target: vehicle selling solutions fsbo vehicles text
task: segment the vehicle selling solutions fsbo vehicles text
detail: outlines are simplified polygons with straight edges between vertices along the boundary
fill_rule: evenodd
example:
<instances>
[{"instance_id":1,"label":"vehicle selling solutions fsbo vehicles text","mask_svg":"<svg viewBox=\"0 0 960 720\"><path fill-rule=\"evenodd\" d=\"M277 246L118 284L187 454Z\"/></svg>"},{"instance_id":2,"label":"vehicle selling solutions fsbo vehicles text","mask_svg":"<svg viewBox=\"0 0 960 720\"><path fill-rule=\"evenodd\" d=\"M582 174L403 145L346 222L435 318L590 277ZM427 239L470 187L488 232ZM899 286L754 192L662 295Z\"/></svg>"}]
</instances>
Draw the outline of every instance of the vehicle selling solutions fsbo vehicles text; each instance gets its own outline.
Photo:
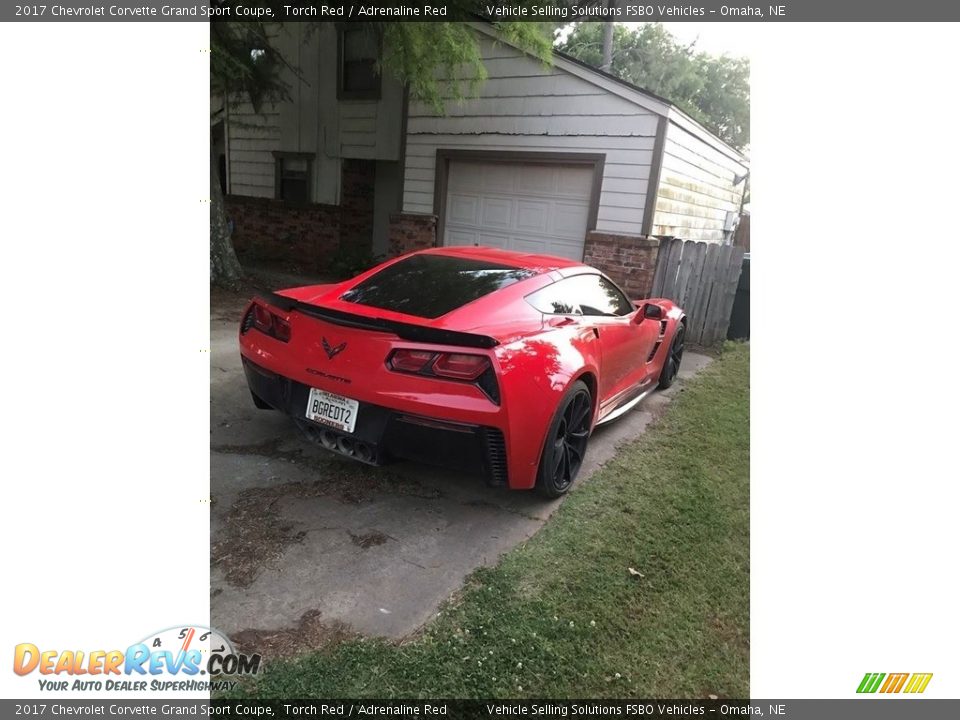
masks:
<instances>
[{"instance_id":1,"label":"vehicle selling solutions fsbo vehicles text","mask_svg":"<svg viewBox=\"0 0 960 720\"><path fill-rule=\"evenodd\" d=\"M716 10L708 10L701 6L673 4L636 4L619 7L591 6L556 7L552 6L509 6L487 5L485 8L487 15L495 19L518 18L543 18L547 17L566 20L627 20L639 18L704 17L710 15L750 17L765 17L761 7L722 6ZM771 16L786 16L785 5L770 5L768 11Z\"/></svg>"}]
</instances>

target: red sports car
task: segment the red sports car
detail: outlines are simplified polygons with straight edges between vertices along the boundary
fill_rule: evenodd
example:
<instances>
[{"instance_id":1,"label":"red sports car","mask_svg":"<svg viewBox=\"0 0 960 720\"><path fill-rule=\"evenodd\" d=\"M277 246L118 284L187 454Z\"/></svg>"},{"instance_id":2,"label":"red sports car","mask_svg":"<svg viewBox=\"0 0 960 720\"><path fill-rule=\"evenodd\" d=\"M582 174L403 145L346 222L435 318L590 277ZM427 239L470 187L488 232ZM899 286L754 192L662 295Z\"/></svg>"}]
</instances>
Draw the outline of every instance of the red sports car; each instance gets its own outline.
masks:
<instances>
[{"instance_id":1,"label":"red sports car","mask_svg":"<svg viewBox=\"0 0 960 720\"><path fill-rule=\"evenodd\" d=\"M517 489L534 489L553 498L567 492L579 472L593 427L622 415L655 387L667 388L676 378L683 353L686 318L671 300L655 299L634 303L604 273L568 259L476 247L443 247L400 256L342 283L301 287L256 296L245 311L240 330L240 348L247 381L257 407L287 412L309 436L330 450L375 465L397 457L482 472L490 483Z\"/></svg>"}]
</instances>

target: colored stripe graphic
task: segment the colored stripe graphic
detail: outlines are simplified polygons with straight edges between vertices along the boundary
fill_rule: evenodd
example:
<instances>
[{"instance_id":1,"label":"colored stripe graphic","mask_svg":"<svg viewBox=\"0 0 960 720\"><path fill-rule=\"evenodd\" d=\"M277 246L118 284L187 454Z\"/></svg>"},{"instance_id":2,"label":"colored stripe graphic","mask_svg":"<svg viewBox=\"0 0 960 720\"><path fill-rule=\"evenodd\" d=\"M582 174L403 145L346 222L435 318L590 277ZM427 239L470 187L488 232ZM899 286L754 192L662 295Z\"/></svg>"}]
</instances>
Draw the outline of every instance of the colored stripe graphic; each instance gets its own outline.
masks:
<instances>
[{"instance_id":1,"label":"colored stripe graphic","mask_svg":"<svg viewBox=\"0 0 960 720\"><path fill-rule=\"evenodd\" d=\"M923 693L932 678L933 673L892 673L888 675L881 673L871 673L867 672L855 692L865 694L880 692L886 694L905 693L916 694Z\"/></svg>"},{"instance_id":2,"label":"colored stripe graphic","mask_svg":"<svg viewBox=\"0 0 960 720\"><path fill-rule=\"evenodd\" d=\"M909 682L904 690L905 693L923 693L932 678L933 673L914 673L911 677Z\"/></svg>"},{"instance_id":3,"label":"colored stripe graphic","mask_svg":"<svg viewBox=\"0 0 960 720\"><path fill-rule=\"evenodd\" d=\"M857 690L857 693L872 693L876 692L885 676L885 673L866 673Z\"/></svg>"},{"instance_id":4,"label":"colored stripe graphic","mask_svg":"<svg viewBox=\"0 0 960 720\"><path fill-rule=\"evenodd\" d=\"M909 676L909 673L891 673L887 678L880 690L881 693L899 693L903 686Z\"/></svg>"}]
</instances>

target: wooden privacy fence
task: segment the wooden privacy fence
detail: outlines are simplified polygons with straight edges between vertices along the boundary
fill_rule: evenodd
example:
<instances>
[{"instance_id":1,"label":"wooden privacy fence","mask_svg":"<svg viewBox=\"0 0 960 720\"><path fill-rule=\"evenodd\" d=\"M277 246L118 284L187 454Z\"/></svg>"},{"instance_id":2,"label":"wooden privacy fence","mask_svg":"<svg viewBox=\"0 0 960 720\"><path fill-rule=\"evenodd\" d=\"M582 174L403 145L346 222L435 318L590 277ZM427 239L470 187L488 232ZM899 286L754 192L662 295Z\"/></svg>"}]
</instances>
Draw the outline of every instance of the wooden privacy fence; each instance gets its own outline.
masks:
<instances>
[{"instance_id":1,"label":"wooden privacy fence","mask_svg":"<svg viewBox=\"0 0 960 720\"><path fill-rule=\"evenodd\" d=\"M685 310L688 318L686 341L707 346L726 337L739 278L744 250L737 247L669 238L661 240L651 293L652 297L664 297L672 300Z\"/></svg>"}]
</instances>

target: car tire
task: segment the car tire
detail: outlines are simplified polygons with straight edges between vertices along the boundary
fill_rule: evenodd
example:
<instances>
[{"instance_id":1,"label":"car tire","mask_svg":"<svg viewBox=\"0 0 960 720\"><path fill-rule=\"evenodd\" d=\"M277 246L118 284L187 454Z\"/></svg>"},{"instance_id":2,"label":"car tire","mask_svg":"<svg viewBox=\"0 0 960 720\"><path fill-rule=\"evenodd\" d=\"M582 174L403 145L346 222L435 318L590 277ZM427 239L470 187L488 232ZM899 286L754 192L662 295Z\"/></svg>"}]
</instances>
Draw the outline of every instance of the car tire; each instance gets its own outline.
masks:
<instances>
[{"instance_id":1,"label":"car tire","mask_svg":"<svg viewBox=\"0 0 960 720\"><path fill-rule=\"evenodd\" d=\"M593 399L586 384L578 380L571 385L560 402L550 424L542 453L536 481L536 491L546 498L557 498L568 492L581 468L588 444L593 408Z\"/></svg>"},{"instance_id":2,"label":"car tire","mask_svg":"<svg viewBox=\"0 0 960 720\"><path fill-rule=\"evenodd\" d=\"M678 323L659 378L659 388L664 389L669 388L675 381L678 375L683 355L686 325L683 322Z\"/></svg>"}]
</instances>

